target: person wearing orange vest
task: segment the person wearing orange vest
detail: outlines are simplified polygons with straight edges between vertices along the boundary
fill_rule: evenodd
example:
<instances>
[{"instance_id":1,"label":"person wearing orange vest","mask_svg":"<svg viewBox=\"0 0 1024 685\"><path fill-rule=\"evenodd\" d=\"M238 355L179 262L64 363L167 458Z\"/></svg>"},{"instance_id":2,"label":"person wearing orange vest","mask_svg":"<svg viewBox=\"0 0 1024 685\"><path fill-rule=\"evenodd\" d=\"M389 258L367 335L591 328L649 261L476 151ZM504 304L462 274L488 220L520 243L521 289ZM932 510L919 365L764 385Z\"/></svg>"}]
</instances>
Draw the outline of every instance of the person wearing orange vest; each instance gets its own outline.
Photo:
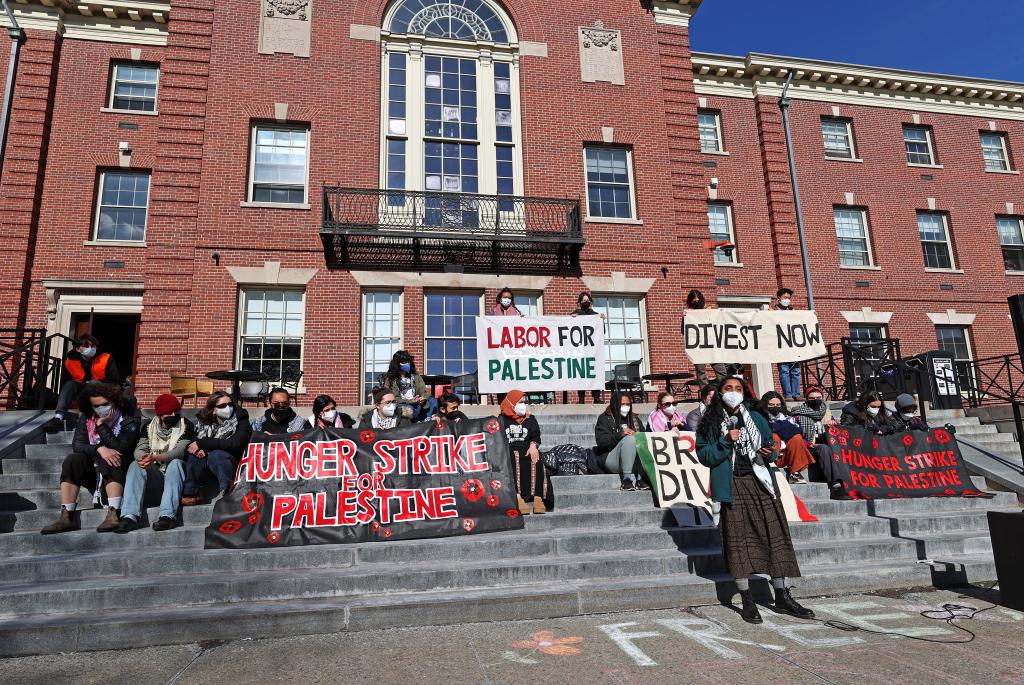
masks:
<instances>
[{"instance_id":1,"label":"person wearing orange vest","mask_svg":"<svg viewBox=\"0 0 1024 685\"><path fill-rule=\"evenodd\" d=\"M63 361L64 369L64 380L58 399L54 416L44 426L45 431L53 433L64 430L64 420L71 403L83 389L87 382L96 381L116 385L120 385L120 375L114 358L108 353L102 353L98 351L99 342L94 336L86 334L77 338L72 349Z\"/></svg>"}]
</instances>

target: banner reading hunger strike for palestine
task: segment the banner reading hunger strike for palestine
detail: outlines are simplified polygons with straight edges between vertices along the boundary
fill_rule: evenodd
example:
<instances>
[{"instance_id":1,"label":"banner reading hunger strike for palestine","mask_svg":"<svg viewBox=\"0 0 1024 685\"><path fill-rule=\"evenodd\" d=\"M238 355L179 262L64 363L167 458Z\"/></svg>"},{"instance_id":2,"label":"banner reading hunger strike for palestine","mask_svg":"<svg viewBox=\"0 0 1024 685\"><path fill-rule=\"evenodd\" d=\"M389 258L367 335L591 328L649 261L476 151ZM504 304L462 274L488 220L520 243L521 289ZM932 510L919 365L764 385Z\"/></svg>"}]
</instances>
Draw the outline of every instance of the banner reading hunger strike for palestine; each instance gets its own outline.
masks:
<instances>
[{"instance_id":1,"label":"banner reading hunger strike for palestine","mask_svg":"<svg viewBox=\"0 0 1024 685\"><path fill-rule=\"evenodd\" d=\"M816 315L813 311L801 310L789 311L706 309L687 311L683 321L684 344L687 356L696 364L730 364L787 363L807 360L826 355L826 350Z\"/></svg>"},{"instance_id":2,"label":"banner reading hunger strike for palestine","mask_svg":"<svg viewBox=\"0 0 1024 685\"><path fill-rule=\"evenodd\" d=\"M505 317L483 316L477 318L477 349L479 390L483 393L501 393L516 389L529 392L543 392L565 390L603 390L605 386L605 351L603 321L599 316L555 317Z\"/></svg>"},{"instance_id":3,"label":"banner reading hunger strike for palestine","mask_svg":"<svg viewBox=\"0 0 1024 685\"><path fill-rule=\"evenodd\" d=\"M496 418L439 423L432 421L386 431L317 429L287 436L255 435L237 469L234 490L217 502L205 539L205 548L241 548L365 542L449 536L523 528L511 479L508 444Z\"/></svg>"}]
</instances>

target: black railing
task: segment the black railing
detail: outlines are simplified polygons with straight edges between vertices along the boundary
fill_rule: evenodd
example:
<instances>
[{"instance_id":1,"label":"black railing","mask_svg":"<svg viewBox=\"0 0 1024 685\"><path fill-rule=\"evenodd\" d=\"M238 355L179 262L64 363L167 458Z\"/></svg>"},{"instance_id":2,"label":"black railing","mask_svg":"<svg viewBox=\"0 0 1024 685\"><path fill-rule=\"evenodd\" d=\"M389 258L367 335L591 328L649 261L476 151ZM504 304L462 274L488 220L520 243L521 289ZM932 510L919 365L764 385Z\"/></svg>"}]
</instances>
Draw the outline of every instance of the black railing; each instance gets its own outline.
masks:
<instances>
[{"instance_id":1,"label":"black railing","mask_svg":"<svg viewBox=\"0 0 1024 685\"><path fill-rule=\"evenodd\" d=\"M873 390L886 395L894 395L904 391L904 379L898 364L901 359L899 339L884 339L870 342L858 341L843 337L840 342L828 344L826 355L801 363L803 386L817 385L821 387L826 398L834 401L843 400L851 401L866 391Z\"/></svg>"},{"instance_id":2,"label":"black railing","mask_svg":"<svg viewBox=\"0 0 1024 685\"><path fill-rule=\"evenodd\" d=\"M45 365L39 362L45 357L46 331L42 329L0 329L0 402L6 409L25 409L34 404L43 409L44 393L38 391L45 386Z\"/></svg>"},{"instance_id":3,"label":"black railing","mask_svg":"<svg viewBox=\"0 0 1024 685\"><path fill-rule=\"evenodd\" d=\"M445 270L457 265L465 270L504 273L558 272L569 273L579 270L579 255L584 243L581 220L581 206L579 200L478 194L347 188L325 185L321 234L329 267L375 266L392 269L404 266L425 270Z\"/></svg>"}]
</instances>

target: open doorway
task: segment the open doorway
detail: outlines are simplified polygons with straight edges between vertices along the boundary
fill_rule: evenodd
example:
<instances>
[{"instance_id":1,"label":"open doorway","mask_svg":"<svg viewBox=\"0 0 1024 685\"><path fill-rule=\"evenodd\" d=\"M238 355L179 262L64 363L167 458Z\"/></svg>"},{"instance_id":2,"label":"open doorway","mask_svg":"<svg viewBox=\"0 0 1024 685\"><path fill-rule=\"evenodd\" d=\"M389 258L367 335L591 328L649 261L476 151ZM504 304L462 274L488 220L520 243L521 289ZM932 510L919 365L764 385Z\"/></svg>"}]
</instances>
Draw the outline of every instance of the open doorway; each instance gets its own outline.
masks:
<instances>
[{"instance_id":1,"label":"open doorway","mask_svg":"<svg viewBox=\"0 0 1024 685\"><path fill-rule=\"evenodd\" d=\"M73 337L90 333L99 340L101 350L110 354L115 361L123 382L127 379L134 377L138 343L138 332L141 314L116 314L76 312L72 314L70 329ZM128 388L134 393L134 387Z\"/></svg>"}]
</instances>

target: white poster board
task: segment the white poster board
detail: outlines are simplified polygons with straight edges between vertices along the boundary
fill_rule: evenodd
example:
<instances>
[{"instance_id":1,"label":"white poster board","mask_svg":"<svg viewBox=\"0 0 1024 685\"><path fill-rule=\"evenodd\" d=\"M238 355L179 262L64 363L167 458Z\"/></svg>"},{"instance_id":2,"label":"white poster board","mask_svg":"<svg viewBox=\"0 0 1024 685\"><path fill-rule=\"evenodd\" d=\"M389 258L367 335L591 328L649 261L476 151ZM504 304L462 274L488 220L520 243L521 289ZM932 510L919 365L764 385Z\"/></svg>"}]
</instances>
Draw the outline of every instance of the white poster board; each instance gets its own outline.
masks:
<instances>
[{"instance_id":1,"label":"white poster board","mask_svg":"<svg viewBox=\"0 0 1024 685\"><path fill-rule=\"evenodd\" d=\"M683 321L684 342L686 354L694 364L731 364L788 363L812 359L825 355L826 349L815 312L806 310L778 311L752 310L705 309L687 311Z\"/></svg>"}]
</instances>

